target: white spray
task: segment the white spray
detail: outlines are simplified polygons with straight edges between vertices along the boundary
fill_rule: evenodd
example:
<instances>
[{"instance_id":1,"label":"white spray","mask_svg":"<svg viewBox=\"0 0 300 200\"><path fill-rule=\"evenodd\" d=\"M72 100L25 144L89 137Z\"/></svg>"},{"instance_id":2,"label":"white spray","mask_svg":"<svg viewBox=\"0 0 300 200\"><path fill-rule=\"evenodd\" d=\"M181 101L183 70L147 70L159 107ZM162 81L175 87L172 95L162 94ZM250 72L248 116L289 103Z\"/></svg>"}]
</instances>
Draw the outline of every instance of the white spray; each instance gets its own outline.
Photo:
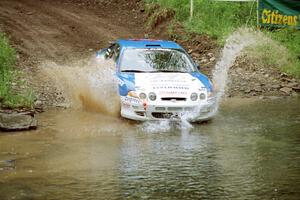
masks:
<instances>
[{"instance_id":1,"label":"white spray","mask_svg":"<svg viewBox=\"0 0 300 200\"><path fill-rule=\"evenodd\" d=\"M72 108L82 108L89 111L94 111L115 116L119 116L120 108L120 101L117 94L117 83L115 77L115 66L113 62L109 60L99 59L94 56L87 60L82 60L62 66L52 62L44 62L43 69L47 76L54 80L56 87L63 91L65 97Z\"/></svg>"},{"instance_id":2,"label":"white spray","mask_svg":"<svg viewBox=\"0 0 300 200\"><path fill-rule=\"evenodd\" d=\"M215 109L216 113L217 112L221 100L225 93L228 76L228 72L230 68L234 63L236 59L241 53L245 47L255 43L257 38L261 38L263 37L258 37L258 33L246 28L241 28L235 32L227 39L224 47L222 53L221 57L215 66L215 68L213 71L213 77L212 81L216 88L216 97L217 101ZM183 113L180 118L180 121L176 127L182 131L189 131L194 127L189 123L189 119L193 118L199 114L197 113L201 110L200 106L196 111ZM147 122L146 127L143 127L143 130L151 132L155 132L158 130L162 130L166 131L166 128L171 128L170 123L166 124L166 126L162 127L163 123L151 123Z\"/></svg>"},{"instance_id":3,"label":"white spray","mask_svg":"<svg viewBox=\"0 0 300 200\"><path fill-rule=\"evenodd\" d=\"M114 77L115 71L115 67L112 61L100 59L96 59L94 55L88 62L82 60L71 64L61 66L54 63L48 62L45 63L43 69L47 76L55 80L57 87L61 88L73 108L83 108L88 110L101 112L110 115L119 116L120 112L120 101L117 92L117 83ZM217 63L213 72L213 82L217 89L217 107L214 109L217 109L221 100L225 93L228 75L228 71L243 49L247 46L254 43L257 37L251 30L243 28L237 31L227 39L220 59ZM157 130L164 132L169 130L172 128L171 123L167 121L157 123L147 122L141 126L144 131L149 132L157 132ZM193 127L188 121L194 113L184 113L181 117L181 122L175 127L183 131L190 131Z\"/></svg>"},{"instance_id":4,"label":"white spray","mask_svg":"<svg viewBox=\"0 0 300 200\"><path fill-rule=\"evenodd\" d=\"M213 71L213 82L215 85L217 92L216 90L217 100L217 107L218 107L221 100L225 93L227 82L228 76L228 72L230 68L234 63L236 59L241 53L244 48L250 45L255 43L255 38L255 33L249 29L242 28L232 34L226 41L226 43L223 49L221 58L219 60L215 66L215 68Z\"/></svg>"}]
</instances>

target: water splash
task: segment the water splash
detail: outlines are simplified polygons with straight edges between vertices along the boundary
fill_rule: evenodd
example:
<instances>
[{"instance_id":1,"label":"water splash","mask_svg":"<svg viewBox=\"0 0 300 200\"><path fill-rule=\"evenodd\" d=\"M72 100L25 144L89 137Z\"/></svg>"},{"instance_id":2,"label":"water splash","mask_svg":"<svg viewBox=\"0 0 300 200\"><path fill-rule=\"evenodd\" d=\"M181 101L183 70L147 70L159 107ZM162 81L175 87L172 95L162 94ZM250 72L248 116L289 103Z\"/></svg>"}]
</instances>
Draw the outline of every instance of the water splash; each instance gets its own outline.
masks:
<instances>
[{"instance_id":1,"label":"water splash","mask_svg":"<svg viewBox=\"0 0 300 200\"><path fill-rule=\"evenodd\" d=\"M228 38L223 49L221 58L219 60L215 66L214 70L213 71L213 80L212 80L215 85L217 91L216 95L217 101L217 110L221 100L224 95L225 94L228 76L228 72L230 68L234 63L236 59L241 53L244 48L250 45L255 43L257 39L257 34L260 34L255 32L250 29L245 28L241 28L235 32L230 36Z\"/></svg>"},{"instance_id":2,"label":"water splash","mask_svg":"<svg viewBox=\"0 0 300 200\"><path fill-rule=\"evenodd\" d=\"M143 132L150 133L162 133L170 131L173 127L170 120L164 120L160 121L147 121L138 126Z\"/></svg>"},{"instance_id":3,"label":"water splash","mask_svg":"<svg viewBox=\"0 0 300 200\"><path fill-rule=\"evenodd\" d=\"M177 121L171 120L169 120L165 119L167 120L155 121L147 121L143 123L138 126L141 131L143 132L151 134L156 134L163 133L180 131L182 133L189 133L191 129L195 128L186 120L175 120Z\"/></svg>"},{"instance_id":4,"label":"water splash","mask_svg":"<svg viewBox=\"0 0 300 200\"><path fill-rule=\"evenodd\" d=\"M61 65L51 62L45 62L42 67L47 76L51 78L56 83L56 87L61 90L72 108L82 108L89 111L95 111L114 116L119 116L120 110L120 101L117 94L117 83L114 75L115 73L114 64L112 61L96 58L94 55L93 57L85 60L81 60L65 65Z\"/></svg>"},{"instance_id":5,"label":"water splash","mask_svg":"<svg viewBox=\"0 0 300 200\"><path fill-rule=\"evenodd\" d=\"M255 43L257 40L257 38L262 38L262 35L259 33L247 28L241 28L228 37L225 44L221 57L215 66L213 73L213 80L212 80L215 85L216 89L216 102L217 100L216 107L212 109L214 109L214 113L217 113L219 106L221 100L225 93L228 79L228 72L230 68L234 63L237 57L240 55L244 48ZM180 117L180 121L177 125L176 128L182 131L189 131L193 129L193 125L190 123L190 119L191 119L198 115L199 112L202 108L199 106L195 111L189 112L181 113ZM144 130L147 132L155 132L163 130L167 132L170 127L170 123L162 124L158 121L155 125L153 121L152 123L148 123L144 124Z\"/></svg>"},{"instance_id":6,"label":"water splash","mask_svg":"<svg viewBox=\"0 0 300 200\"><path fill-rule=\"evenodd\" d=\"M117 83L114 77L115 70L114 64L111 60L98 59L94 56L87 61L85 60L80 60L71 64L61 65L51 62L44 63L43 69L49 77L55 80L57 87L61 88L73 108L83 108L90 111L95 111L110 115L116 116L120 116L120 100L117 94ZM225 93L229 69L245 47L255 43L257 37L253 31L244 28L235 32L227 39L220 59L217 63L213 72L213 81L216 86L217 90L216 96L217 100L217 105L215 109L218 110L219 104ZM191 112L183 113L175 124L168 120L152 122L146 122L141 125L142 130L149 133L162 132L167 132L174 128L184 131L190 131L194 127L189 121L197 112ZM201 110L200 106L197 111Z\"/></svg>"}]
</instances>

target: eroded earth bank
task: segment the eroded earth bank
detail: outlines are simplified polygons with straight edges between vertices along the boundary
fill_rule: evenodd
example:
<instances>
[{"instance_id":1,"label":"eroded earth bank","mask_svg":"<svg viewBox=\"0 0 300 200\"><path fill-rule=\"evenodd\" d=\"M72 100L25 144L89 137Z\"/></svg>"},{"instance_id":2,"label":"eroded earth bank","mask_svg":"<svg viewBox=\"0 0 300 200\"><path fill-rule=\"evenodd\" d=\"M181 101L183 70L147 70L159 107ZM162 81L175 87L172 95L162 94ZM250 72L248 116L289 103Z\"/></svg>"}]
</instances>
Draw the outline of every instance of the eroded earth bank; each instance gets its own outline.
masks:
<instances>
[{"instance_id":1,"label":"eroded earth bank","mask_svg":"<svg viewBox=\"0 0 300 200\"><path fill-rule=\"evenodd\" d=\"M147 27L146 22L151 13L145 11L145 7L142 1L137 0L125 1L87 0L40 1L32 0L1 0L0 5L0 29L7 33L18 53L18 66L26 75L25 79L29 81L34 88L37 98L35 105L37 109L49 106L70 107L70 94L65 90L70 90L71 81L76 82L78 74L95 72L78 70L78 68L87 65L91 66L91 58L97 50L107 46L109 42L121 38L142 38L146 35L152 38L174 39L185 47L195 60L201 64L203 72L212 77L215 64L222 58L222 53L215 41L207 36L190 35L189 39L183 39L186 34L180 25L176 27L173 34L167 34L167 27L172 19L172 14L160 17L158 21L151 27ZM226 91L227 96L251 97L256 96L263 98L270 96L295 96L300 90L299 82L275 68L266 69L253 61L247 54L241 54L229 70L229 79ZM71 95L79 97L85 95L77 91ZM100 68L106 69L109 64L105 63ZM84 90L84 86L79 86Z\"/></svg>"},{"instance_id":2,"label":"eroded earth bank","mask_svg":"<svg viewBox=\"0 0 300 200\"><path fill-rule=\"evenodd\" d=\"M277 70L263 68L257 63L251 63L246 55L237 53L249 43L243 37L251 38L254 33L245 29L231 37L224 51L218 47L215 41L206 36L192 35L189 40L178 36L186 34L180 25L172 35L167 34L166 26L172 18L172 13L157 21L151 29L145 28L145 22L149 16L140 0L0 0L0 30L6 33L18 53L18 66L25 74L24 78L30 82L36 93L35 109L47 111L36 115L40 125L37 130L18 133L0 133L0 200L20 200L35 199L39 200L84 199L257 199L299 199L300 184L299 163L300 147L299 143L300 123L299 99L285 97L295 95L299 90L299 82ZM160 122L134 123L116 116L118 112L117 101L113 100L115 90L112 78L113 66L110 62L98 63L94 60L95 51L108 45L110 41L120 38L141 38L146 34L151 38L176 39L202 66L203 71L222 85L226 79L225 73L229 72L228 88L224 87L225 95L243 98L229 98L221 104L219 113L211 123L199 124ZM69 110L55 107L71 107Z\"/></svg>"}]
</instances>

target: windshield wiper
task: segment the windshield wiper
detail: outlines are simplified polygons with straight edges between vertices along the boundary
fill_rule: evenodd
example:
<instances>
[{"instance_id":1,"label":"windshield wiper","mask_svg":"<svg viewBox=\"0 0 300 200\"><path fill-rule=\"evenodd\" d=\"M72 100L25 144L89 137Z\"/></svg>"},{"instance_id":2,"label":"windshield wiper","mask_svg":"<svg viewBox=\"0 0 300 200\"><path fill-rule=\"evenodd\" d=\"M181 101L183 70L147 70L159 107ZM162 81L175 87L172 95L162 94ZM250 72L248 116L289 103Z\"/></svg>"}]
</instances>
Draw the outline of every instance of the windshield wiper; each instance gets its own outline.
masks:
<instances>
[{"instance_id":1,"label":"windshield wiper","mask_svg":"<svg viewBox=\"0 0 300 200\"><path fill-rule=\"evenodd\" d=\"M187 73L183 71L169 70L160 70L156 72L164 72L177 73Z\"/></svg>"},{"instance_id":2,"label":"windshield wiper","mask_svg":"<svg viewBox=\"0 0 300 200\"><path fill-rule=\"evenodd\" d=\"M147 71L137 70L121 70L121 72L131 72L138 73L145 72Z\"/></svg>"}]
</instances>

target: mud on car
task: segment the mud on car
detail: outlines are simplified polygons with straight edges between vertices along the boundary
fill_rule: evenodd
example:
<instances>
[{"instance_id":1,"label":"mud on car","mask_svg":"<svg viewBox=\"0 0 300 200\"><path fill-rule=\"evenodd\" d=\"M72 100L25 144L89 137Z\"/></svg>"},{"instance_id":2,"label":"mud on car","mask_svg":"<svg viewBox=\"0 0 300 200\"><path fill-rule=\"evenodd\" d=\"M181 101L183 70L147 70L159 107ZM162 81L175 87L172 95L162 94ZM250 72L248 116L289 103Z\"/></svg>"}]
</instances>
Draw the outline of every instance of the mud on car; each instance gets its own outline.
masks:
<instances>
[{"instance_id":1,"label":"mud on car","mask_svg":"<svg viewBox=\"0 0 300 200\"><path fill-rule=\"evenodd\" d=\"M215 106L216 102L212 83L205 75L200 72L199 67L182 47L176 43L171 41L138 39L140 40L131 39L133 40L118 40L112 43L110 47L103 49L97 52L97 56L114 60L116 67L116 74L121 105L121 117L140 121L153 120L173 119L177 120L183 117L191 122L206 121L212 118L216 112Z\"/></svg>"}]
</instances>

